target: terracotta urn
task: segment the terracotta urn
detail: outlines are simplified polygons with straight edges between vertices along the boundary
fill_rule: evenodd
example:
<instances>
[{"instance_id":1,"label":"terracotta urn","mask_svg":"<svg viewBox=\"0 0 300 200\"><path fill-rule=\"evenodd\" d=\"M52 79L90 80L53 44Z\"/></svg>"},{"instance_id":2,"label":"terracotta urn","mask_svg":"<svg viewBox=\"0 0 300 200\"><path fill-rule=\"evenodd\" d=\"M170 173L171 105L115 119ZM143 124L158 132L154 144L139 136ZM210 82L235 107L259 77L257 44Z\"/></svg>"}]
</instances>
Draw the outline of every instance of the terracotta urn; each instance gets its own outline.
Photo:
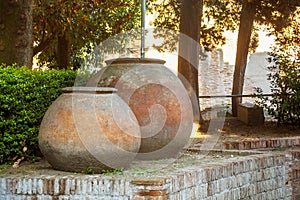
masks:
<instances>
[{"instance_id":1,"label":"terracotta urn","mask_svg":"<svg viewBox=\"0 0 300 200\"><path fill-rule=\"evenodd\" d=\"M191 102L185 88L178 77L164 65L165 61L159 59L139 58L120 58L106 61L107 66L99 71L96 75L91 78L86 86L110 87L114 87L118 89L118 94L130 107L134 113L139 123L141 130L141 145L137 159L148 160L159 159L176 157L177 155L188 142L191 134L193 123L193 115Z\"/></svg>"},{"instance_id":2,"label":"terracotta urn","mask_svg":"<svg viewBox=\"0 0 300 200\"><path fill-rule=\"evenodd\" d=\"M39 132L39 147L48 162L52 165L54 169L66 171L79 172L84 172L88 169L96 173L106 169L119 169L128 167L135 158L140 148L140 130L137 120L129 107L117 94L117 90L113 88L81 87L71 87L69 88L64 88L62 94L48 109L42 121Z\"/></svg>"}]
</instances>

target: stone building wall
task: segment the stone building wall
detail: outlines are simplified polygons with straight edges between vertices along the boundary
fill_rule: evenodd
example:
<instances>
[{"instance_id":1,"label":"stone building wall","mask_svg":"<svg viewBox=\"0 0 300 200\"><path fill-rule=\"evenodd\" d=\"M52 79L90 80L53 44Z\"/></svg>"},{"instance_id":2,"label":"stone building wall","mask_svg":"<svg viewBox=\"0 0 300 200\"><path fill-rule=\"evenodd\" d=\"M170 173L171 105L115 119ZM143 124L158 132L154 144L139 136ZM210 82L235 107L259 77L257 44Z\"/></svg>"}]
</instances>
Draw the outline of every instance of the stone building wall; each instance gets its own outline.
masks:
<instances>
[{"instance_id":1,"label":"stone building wall","mask_svg":"<svg viewBox=\"0 0 300 200\"><path fill-rule=\"evenodd\" d=\"M223 61L223 51L221 49L210 52L206 52L206 58L201 61L199 67L199 92L200 96L219 95L231 95L232 88L232 84L234 69L234 65L228 63ZM258 87L262 88L264 93L270 93L270 84L267 79L267 75L269 72L267 68L269 64L267 61L268 54L264 52L258 52L250 55L248 64L247 64L244 83L244 90L243 94L252 94L255 92L254 87ZM202 110L206 108L212 107L218 105L223 105L230 104L231 98L214 98L210 99L206 98L204 99L200 99L200 105ZM252 102L255 100L252 98L244 98L244 101L248 101Z\"/></svg>"}]
</instances>

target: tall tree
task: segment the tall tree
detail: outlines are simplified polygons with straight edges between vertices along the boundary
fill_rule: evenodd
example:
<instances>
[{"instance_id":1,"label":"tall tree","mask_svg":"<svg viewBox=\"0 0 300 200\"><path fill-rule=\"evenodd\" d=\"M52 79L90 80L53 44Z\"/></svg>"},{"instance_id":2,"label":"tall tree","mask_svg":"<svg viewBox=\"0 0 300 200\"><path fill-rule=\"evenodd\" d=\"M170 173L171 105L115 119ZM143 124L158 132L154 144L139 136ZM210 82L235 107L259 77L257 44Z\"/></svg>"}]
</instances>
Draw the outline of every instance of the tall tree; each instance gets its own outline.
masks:
<instances>
[{"instance_id":1,"label":"tall tree","mask_svg":"<svg viewBox=\"0 0 300 200\"><path fill-rule=\"evenodd\" d=\"M0 3L0 59L0 63L4 63L10 65L15 63L19 65L24 66L31 67L32 63L32 0L9 0L2 0Z\"/></svg>"},{"instance_id":2,"label":"tall tree","mask_svg":"<svg viewBox=\"0 0 300 200\"><path fill-rule=\"evenodd\" d=\"M55 66L58 68L65 68L71 65L76 65L76 61L77 53L84 47L89 48L91 43L95 44L100 42L113 35L121 32L125 30L129 30L135 28L139 25L140 10L139 1L133 0L113 0L109 1L101 0L87 0L67 1L59 0L55 1L41 0L35 0L34 19L34 39L35 43L34 50L34 55L38 54L38 58L41 62L41 64L50 63L50 65Z\"/></svg>"},{"instance_id":3,"label":"tall tree","mask_svg":"<svg viewBox=\"0 0 300 200\"><path fill-rule=\"evenodd\" d=\"M232 92L233 95L241 95L243 92L244 78L247 62L251 34L254 22L256 22L259 24L271 24L277 32L289 24L289 17L290 13L294 12L296 8L300 3L298 0L276 0L278 1L270 0L237 0L237 3L242 3L242 9L240 17L239 34L238 33L237 50L235 68L234 72ZM239 103L241 103L242 99L241 97L232 97L232 108L233 116L237 116L237 108Z\"/></svg>"},{"instance_id":4,"label":"tall tree","mask_svg":"<svg viewBox=\"0 0 300 200\"><path fill-rule=\"evenodd\" d=\"M177 31L180 31L179 45L178 74L184 77L185 81L188 82L187 90L194 103L198 101L199 92L198 85L198 69L199 59L202 53L199 48L199 44L203 46L206 50L212 50L217 46L225 43L225 39L222 34L226 30L235 30L238 13L233 11L239 10L236 5L232 5L228 6L228 1L221 1L216 4L216 1L190 0L167 0L163 1L151 1L149 4L150 10L157 16L155 19L153 24L158 27L161 27ZM162 46L168 50L172 51L175 50L176 43L172 42L177 40L177 38L171 39L168 37ZM199 116L199 106L199 104L194 106L194 114L198 114L197 116L201 124L201 116ZM225 12L229 10L232 12Z\"/></svg>"}]
</instances>

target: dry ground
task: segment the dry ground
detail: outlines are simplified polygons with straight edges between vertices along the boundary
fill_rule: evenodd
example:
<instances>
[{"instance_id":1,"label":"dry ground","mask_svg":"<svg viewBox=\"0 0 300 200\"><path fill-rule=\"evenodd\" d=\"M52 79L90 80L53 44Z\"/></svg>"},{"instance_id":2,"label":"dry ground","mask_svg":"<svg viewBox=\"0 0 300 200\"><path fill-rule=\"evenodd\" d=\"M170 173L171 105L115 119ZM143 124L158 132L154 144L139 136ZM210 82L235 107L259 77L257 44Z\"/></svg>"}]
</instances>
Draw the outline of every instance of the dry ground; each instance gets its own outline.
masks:
<instances>
[{"instance_id":1,"label":"dry ground","mask_svg":"<svg viewBox=\"0 0 300 200\"><path fill-rule=\"evenodd\" d=\"M226 117L224 124L223 129L218 132L220 133L219 142L235 141L248 140L268 138L287 137L300 136L300 128L291 126L283 125L277 128L276 121L266 120L264 124L259 126L249 126L233 117ZM199 136L201 139L201 136L205 137L209 123L207 122L200 128Z\"/></svg>"}]
</instances>

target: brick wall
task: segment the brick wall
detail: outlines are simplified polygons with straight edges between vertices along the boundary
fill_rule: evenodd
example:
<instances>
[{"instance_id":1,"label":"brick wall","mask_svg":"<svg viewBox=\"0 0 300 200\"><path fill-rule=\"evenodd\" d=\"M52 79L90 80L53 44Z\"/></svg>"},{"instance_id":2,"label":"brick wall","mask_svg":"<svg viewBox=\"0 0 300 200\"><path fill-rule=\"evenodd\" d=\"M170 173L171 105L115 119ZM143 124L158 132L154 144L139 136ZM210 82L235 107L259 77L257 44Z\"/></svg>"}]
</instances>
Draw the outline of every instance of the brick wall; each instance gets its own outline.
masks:
<instances>
[{"instance_id":1,"label":"brick wall","mask_svg":"<svg viewBox=\"0 0 300 200\"><path fill-rule=\"evenodd\" d=\"M130 192L130 184L127 180L119 179L112 179L88 175L84 176L75 176L39 176L35 177L19 176L11 176L4 178L0 178L0 200L5 199L9 200L14 199L30 199L34 200L37 199L45 200L72 199L113 199L117 200L128 199Z\"/></svg>"},{"instance_id":2,"label":"brick wall","mask_svg":"<svg viewBox=\"0 0 300 200\"><path fill-rule=\"evenodd\" d=\"M171 200L199 199L246 199L287 199L291 198L291 187L286 185L287 180L286 176L285 155L279 155L275 156L271 155L259 155L257 156L252 156L233 162L218 164L214 164L199 168L195 167L185 169L180 173L173 175L170 179L166 179L165 184L169 186L163 187ZM148 186L143 188L146 191L151 191L151 188Z\"/></svg>"},{"instance_id":3,"label":"brick wall","mask_svg":"<svg viewBox=\"0 0 300 200\"><path fill-rule=\"evenodd\" d=\"M213 163L209 163L197 166L184 167L168 173L163 176L131 179L131 176L107 177L92 175L44 176L29 177L25 175L11 175L0 178L0 200L5 199L9 200L14 199L46 200L85 199L120 200L126 199L139 200L163 200L167 199L176 200L202 199L207 200L220 199L264 199L268 200L273 199L291 199L292 189L288 175L288 167L285 154L257 154L254 155L239 157L229 161Z\"/></svg>"}]
</instances>

